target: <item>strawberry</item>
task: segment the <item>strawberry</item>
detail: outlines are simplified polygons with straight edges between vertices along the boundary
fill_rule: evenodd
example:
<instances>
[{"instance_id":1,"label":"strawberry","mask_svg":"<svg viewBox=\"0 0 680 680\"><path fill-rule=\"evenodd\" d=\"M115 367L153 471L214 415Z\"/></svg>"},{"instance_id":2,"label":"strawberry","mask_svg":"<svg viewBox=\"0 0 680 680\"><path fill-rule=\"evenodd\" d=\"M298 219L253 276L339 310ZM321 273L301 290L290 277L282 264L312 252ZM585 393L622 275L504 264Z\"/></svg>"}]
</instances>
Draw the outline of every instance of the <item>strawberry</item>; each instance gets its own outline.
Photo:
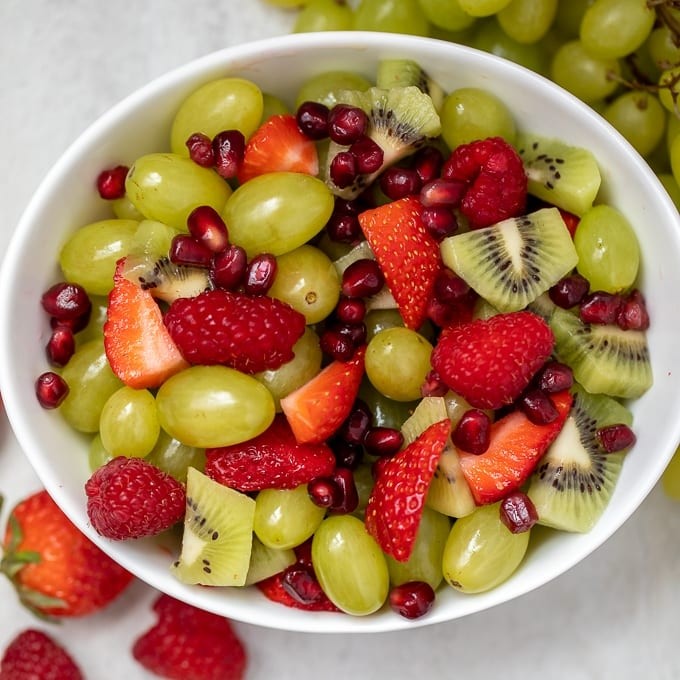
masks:
<instances>
[{"instance_id":1,"label":"strawberry","mask_svg":"<svg viewBox=\"0 0 680 680\"><path fill-rule=\"evenodd\" d=\"M300 443L317 443L325 441L340 427L349 414L354 404L364 372L364 364L365 346L357 349L351 359L346 362L337 360L332 362L308 382L279 401L296 439Z\"/></svg>"},{"instance_id":2,"label":"strawberry","mask_svg":"<svg viewBox=\"0 0 680 680\"><path fill-rule=\"evenodd\" d=\"M490 445L481 456L459 451L460 462L463 474L478 505L496 502L519 488L533 471L538 461L559 433L569 413L572 402L572 397L568 390L550 395L559 414L556 420L546 425L533 424L521 410L515 410L497 421L491 426Z\"/></svg>"},{"instance_id":3,"label":"strawberry","mask_svg":"<svg viewBox=\"0 0 680 680\"><path fill-rule=\"evenodd\" d=\"M86 483L87 511L91 524L100 535L117 540L156 535L166 530L182 519L185 513L186 494L182 484L144 459L118 456L97 469Z\"/></svg>"},{"instance_id":4,"label":"strawberry","mask_svg":"<svg viewBox=\"0 0 680 680\"><path fill-rule=\"evenodd\" d=\"M195 297L179 298L172 303L165 316L165 323L170 335L187 361L193 364L224 364L245 373L254 373L266 370L274 370L294 358L293 346L304 333L306 324L304 316L282 301L263 295L255 296L218 289L202 293Z\"/></svg>"},{"instance_id":5,"label":"strawberry","mask_svg":"<svg viewBox=\"0 0 680 680\"><path fill-rule=\"evenodd\" d=\"M114 373L128 386L139 389L159 386L166 378L184 368L187 364L164 326L161 310L150 293L126 278L123 274L125 263L124 258L118 261L114 277L114 285L109 295L106 321L104 325L104 345L108 361Z\"/></svg>"},{"instance_id":6,"label":"strawberry","mask_svg":"<svg viewBox=\"0 0 680 680\"><path fill-rule=\"evenodd\" d=\"M297 125L295 117L289 113L271 116L255 131L248 141L245 150L244 158L237 175L238 180L241 184L255 177L266 173L284 171L317 175L319 170L318 154L315 143L301 132Z\"/></svg>"},{"instance_id":7,"label":"strawberry","mask_svg":"<svg viewBox=\"0 0 680 680\"><path fill-rule=\"evenodd\" d=\"M257 491L266 488L290 489L309 482L316 477L330 475L335 467L335 458L329 446L324 443L308 444L298 444L288 422L283 415L277 415L269 428L257 437L242 443L224 447L207 449L205 473L217 482L243 492Z\"/></svg>"},{"instance_id":8,"label":"strawberry","mask_svg":"<svg viewBox=\"0 0 680 680\"><path fill-rule=\"evenodd\" d=\"M158 622L135 641L132 652L134 657L146 670L162 677L177 680L240 680L244 678L247 662L246 650L228 619L196 608L161 594L152 607L158 616Z\"/></svg>"},{"instance_id":9,"label":"strawberry","mask_svg":"<svg viewBox=\"0 0 680 680\"><path fill-rule=\"evenodd\" d=\"M554 346L554 337L548 323L529 310L496 315L485 320L476 320L448 328L443 331L431 355L431 364L443 383L466 399L474 407L484 409L496 409L513 402L527 386L533 376L549 357Z\"/></svg>"},{"instance_id":10,"label":"strawberry","mask_svg":"<svg viewBox=\"0 0 680 680\"><path fill-rule=\"evenodd\" d=\"M359 222L384 275L387 286L393 295L405 324L409 329L418 329L426 319L429 300L432 296L436 278L442 266L438 243L425 227L421 218L423 206L416 197L411 196L359 213Z\"/></svg>"},{"instance_id":11,"label":"strawberry","mask_svg":"<svg viewBox=\"0 0 680 680\"><path fill-rule=\"evenodd\" d=\"M365 515L366 528L384 552L399 561L407 561L413 549L428 490L442 452L451 433L451 423L448 418L431 425L424 431L406 448L383 464L369 498Z\"/></svg>"},{"instance_id":12,"label":"strawberry","mask_svg":"<svg viewBox=\"0 0 680 680\"><path fill-rule=\"evenodd\" d=\"M576 215L565 210L559 209L560 214L572 238L574 237L577 227L580 222L580 218Z\"/></svg>"},{"instance_id":13,"label":"strawberry","mask_svg":"<svg viewBox=\"0 0 680 680\"><path fill-rule=\"evenodd\" d=\"M4 555L0 564L0 570L11 579L22 603L34 613L43 618L87 615L102 608L118 596L131 582L132 576L104 553L72 524L46 491L42 490L22 500L13 510L9 518L4 539Z\"/></svg>"},{"instance_id":14,"label":"strawberry","mask_svg":"<svg viewBox=\"0 0 680 680\"><path fill-rule=\"evenodd\" d=\"M27 629L15 637L7 647L0 662L0 680L83 680L83 676L79 668L66 650L55 642L50 636L39 630Z\"/></svg>"},{"instance_id":15,"label":"strawberry","mask_svg":"<svg viewBox=\"0 0 680 680\"><path fill-rule=\"evenodd\" d=\"M310 611L322 611L339 612L340 610L324 595L317 601L308 603L304 603L295 598L287 592L283 585L283 572L282 572L256 583L257 588L269 599L273 601L289 607Z\"/></svg>"}]
</instances>

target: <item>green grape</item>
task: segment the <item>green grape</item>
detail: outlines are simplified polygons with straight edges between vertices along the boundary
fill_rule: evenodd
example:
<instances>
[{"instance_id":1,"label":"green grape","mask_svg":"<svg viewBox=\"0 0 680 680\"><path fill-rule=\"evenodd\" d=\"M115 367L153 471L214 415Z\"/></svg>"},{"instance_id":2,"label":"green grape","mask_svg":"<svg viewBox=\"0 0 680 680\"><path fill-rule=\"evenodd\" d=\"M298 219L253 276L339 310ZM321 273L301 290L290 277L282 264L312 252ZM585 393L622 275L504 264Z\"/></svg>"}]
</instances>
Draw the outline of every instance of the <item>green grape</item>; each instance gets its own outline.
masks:
<instances>
[{"instance_id":1,"label":"green grape","mask_svg":"<svg viewBox=\"0 0 680 680\"><path fill-rule=\"evenodd\" d=\"M657 174L670 173L670 158L669 151L665 143L661 142L652 151L645 156L645 159L653 171Z\"/></svg>"},{"instance_id":2,"label":"green grape","mask_svg":"<svg viewBox=\"0 0 680 680\"><path fill-rule=\"evenodd\" d=\"M147 389L135 389L128 386L123 386L111 395L104 405L100 417L100 434L103 447L114 456L143 457L150 453L157 441L160 431L160 426L154 396Z\"/></svg>"},{"instance_id":3,"label":"green grape","mask_svg":"<svg viewBox=\"0 0 680 680\"><path fill-rule=\"evenodd\" d=\"M327 231L324 230L319 237L315 241L315 245L333 261L335 261L348 254L352 249L352 245L332 240L329 236Z\"/></svg>"},{"instance_id":4,"label":"green grape","mask_svg":"<svg viewBox=\"0 0 680 680\"><path fill-rule=\"evenodd\" d=\"M107 360L102 337L82 344L76 351L62 371L62 376L69 387L69 393L60 406L60 412L70 426L81 432L90 433L98 432L101 412L108 398L122 386L122 382L114 375Z\"/></svg>"},{"instance_id":5,"label":"green grape","mask_svg":"<svg viewBox=\"0 0 680 680\"><path fill-rule=\"evenodd\" d=\"M299 545L312 536L323 520L325 513L325 509L321 508L312 502L307 491L307 485L303 484L291 489L264 489L257 494L254 521L254 533L263 544L271 548L282 549L292 548Z\"/></svg>"},{"instance_id":6,"label":"green grape","mask_svg":"<svg viewBox=\"0 0 680 680\"><path fill-rule=\"evenodd\" d=\"M189 159L175 154L154 153L137 158L126 179L126 191L131 201L147 219L159 221L180 230L187 231L186 223L189 213L199 205L209 205L221 213L231 193L229 185L215 171L200 166Z\"/></svg>"},{"instance_id":7,"label":"green grape","mask_svg":"<svg viewBox=\"0 0 680 680\"><path fill-rule=\"evenodd\" d=\"M227 367L226 366L193 366L183 370L167 379L158 390L156 398L160 425L170 435L186 445L203 448L225 446L246 441L263 432L273 421L275 410L273 398L267 389L253 377Z\"/></svg>"},{"instance_id":8,"label":"green grape","mask_svg":"<svg viewBox=\"0 0 680 680\"><path fill-rule=\"evenodd\" d=\"M464 413L473 407L464 398L453 391L449 390L444 396L448 416L452 423L453 428L457 425ZM493 419L493 414L491 411L487 411L491 419Z\"/></svg>"},{"instance_id":9,"label":"green grape","mask_svg":"<svg viewBox=\"0 0 680 680\"><path fill-rule=\"evenodd\" d=\"M378 31L423 36L427 36L429 32L429 27L427 19L417 0L361 0L356 10L354 18L354 30Z\"/></svg>"},{"instance_id":10,"label":"green grape","mask_svg":"<svg viewBox=\"0 0 680 680\"><path fill-rule=\"evenodd\" d=\"M115 216L120 219L140 221L144 219L144 217L131 202L127 195L122 196L124 197L110 201L111 208Z\"/></svg>"},{"instance_id":11,"label":"green grape","mask_svg":"<svg viewBox=\"0 0 680 680\"><path fill-rule=\"evenodd\" d=\"M442 560L444 577L451 586L466 593L475 593L487 591L499 585L510 577L521 563L528 547L530 531L514 534L500 521L500 503L478 507L472 514L456 520L447 539Z\"/></svg>"},{"instance_id":12,"label":"green grape","mask_svg":"<svg viewBox=\"0 0 680 680\"><path fill-rule=\"evenodd\" d=\"M672 143L671 144L669 152L670 156L671 170L674 178L680 185L680 135L676 135Z\"/></svg>"},{"instance_id":13,"label":"green grape","mask_svg":"<svg viewBox=\"0 0 680 680\"><path fill-rule=\"evenodd\" d=\"M473 25L475 18L463 10L459 0L419 0L420 6L428 21L436 27L449 31L461 31Z\"/></svg>"},{"instance_id":14,"label":"green grape","mask_svg":"<svg viewBox=\"0 0 680 680\"><path fill-rule=\"evenodd\" d=\"M308 32L352 30L354 19L352 9L341 0L310 0L298 15L293 26L293 32L297 33Z\"/></svg>"},{"instance_id":15,"label":"green grape","mask_svg":"<svg viewBox=\"0 0 680 680\"><path fill-rule=\"evenodd\" d=\"M497 20L504 32L517 42L524 44L534 43L543 38L551 26L555 18L558 2L557 0L513 0L496 15Z\"/></svg>"},{"instance_id":16,"label":"green grape","mask_svg":"<svg viewBox=\"0 0 680 680\"><path fill-rule=\"evenodd\" d=\"M369 341L380 332L388 328L400 327L404 327L404 321L397 309L376 309L368 312L363 320L367 330L367 340Z\"/></svg>"},{"instance_id":17,"label":"green grape","mask_svg":"<svg viewBox=\"0 0 680 680\"><path fill-rule=\"evenodd\" d=\"M249 258L264 252L278 256L293 250L314 237L326 224L333 210L334 198L327 186L319 179L302 173L274 172L255 177L238 188L227 201L223 215L229 231L230 241L244 248Z\"/></svg>"},{"instance_id":18,"label":"green grape","mask_svg":"<svg viewBox=\"0 0 680 680\"><path fill-rule=\"evenodd\" d=\"M205 449L184 445L161 429L159 436L152 450L145 458L149 462L169 474L182 483L186 483L188 467L192 467L202 472L205 466Z\"/></svg>"},{"instance_id":19,"label":"green grape","mask_svg":"<svg viewBox=\"0 0 680 680\"><path fill-rule=\"evenodd\" d=\"M108 297L89 295L92 307L89 320L87 326L81 331L76 334L76 346L79 346L91 340L97 339L101 339L103 335L103 326L106 320L107 315L108 301Z\"/></svg>"},{"instance_id":20,"label":"green grape","mask_svg":"<svg viewBox=\"0 0 680 680\"><path fill-rule=\"evenodd\" d=\"M604 116L636 149L641 155L646 156L658 145L664 134L666 122L666 114L664 109L657 98L649 93L632 90L619 95L604 111Z\"/></svg>"},{"instance_id":21,"label":"green grape","mask_svg":"<svg viewBox=\"0 0 680 680\"><path fill-rule=\"evenodd\" d=\"M580 27L583 16L586 10L596 0L563 0L558 3L555 19L555 24L561 34L567 39L576 38L579 36Z\"/></svg>"},{"instance_id":22,"label":"green grape","mask_svg":"<svg viewBox=\"0 0 680 680\"><path fill-rule=\"evenodd\" d=\"M579 35L585 49L593 56L603 59L614 59L623 57L635 51L646 41L652 30L656 15L646 0L595 0L591 6L586 9L581 22Z\"/></svg>"},{"instance_id":23,"label":"green grape","mask_svg":"<svg viewBox=\"0 0 680 680\"><path fill-rule=\"evenodd\" d=\"M680 501L680 448L675 451L675 452L671 460L663 473L661 481L662 489L669 498Z\"/></svg>"},{"instance_id":24,"label":"green grape","mask_svg":"<svg viewBox=\"0 0 680 680\"><path fill-rule=\"evenodd\" d=\"M75 231L62 247L59 257L59 264L66 280L81 285L92 295L107 295L113 285L113 277L117 260L128 254L138 222L130 220L111 219L95 222L84 226Z\"/></svg>"},{"instance_id":25,"label":"green grape","mask_svg":"<svg viewBox=\"0 0 680 680\"><path fill-rule=\"evenodd\" d=\"M420 389L430 369L430 356L433 348L429 341L415 331L405 328L395 327L382 331L373 337L366 348L365 363L366 375L375 388L387 397L397 401L410 401L418 399L421 395Z\"/></svg>"},{"instance_id":26,"label":"green grape","mask_svg":"<svg viewBox=\"0 0 680 680\"><path fill-rule=\"evenodd\" d=\"M657 176L677 208L680 210L680 186L676 181L673 175L669 173L662 173Z\"/></svg>"},{"instance_id":27,"label":"green grape","mask_svg":"<svg viewBox=\"0 0 680 680\"><path fill-rule=\"evenodd\" d=\"M262 120L265 121L274 115L281 115L290 113L289 109L285 102L279 98L269 93L263 93L263 105Z\"/></svg>"},{"instance_id":28,"label":"green grape","mask_svg":"<svg viewBox=\"0 0 680 680\"><path fill-rule=\"evenodd\" d=\"M450 31L431 24L430 29L430 37L462 45L472 46L477 33L477 20L472 16L473 22L467 28L456 31Z\"/></svg>"},{"instance_id":29,"label":"green grape","mask_svg":"<svg viewBox=\"0 0 680 680\"><path fill-rule=\"evenodd\" d=\"M303 83L297 95L295 103L296 110L303 103L307 101L313 101L322 103L331 108L337 103L337 94L344 90L353 90L364 91L370 88L372 83L363 76L357 73L342 71L326 71L311 77Z\"/></svg>"},{"instance_id":30,"label":"green grape","mask_svg":"<svg viewBox=\"0 0 680 680\"><path fill-rule=\"evenodd\" d=\"M102 443L101 436L98 434L92 438L88 451L88 463L90 471L93 472L100 468L112 459L112 455L105 449Z\"/></svg>"},{"instance_id":31,"label":"green grape","mask_svg":"<svg viewBox=\"0 0 680 680\"><path fill-rule=\"evenodd\" d=\"M491 53L519 64L534 71L542 74L546 71L548 59L546 50L542 43L524 44L517 42L512 38L500 27L495 19L488 19L480 22L479 28L472 43L472 47Z\"/></svg>"},{"instance_id":32,"label":"green grape","mask_svg":"<svg viewBox=\"0 0 680 680\"><path fill-rule=\"evenodd\" d=\"M353 471L353 475L359 501L354 513L358 517L362 518L365 512L369 497L374 485L374 479L371 465L367 463L362 463Z\"/></svg>"},{"instance_id":33,"label":"green grape","mask_svg":"<svg viewBox=\"0 0 680 680\"><path fill-rule=\"evenodd\" d=\"M516 128L514 120L509 110L503 102L493 94L483 89L466 87L454 90L445 98L441 113L442 135L447 145L452 149L462 144L492 136L501 136L512 144L516 135Z\"/></svg>"},{"instance_id":34,"label":"green grape","mask_svg":"<svg viewBox=\"0 0 680 680\"><path fill-rule=\"evenodd\" d=\"M384 555L375 541L367 532L364 523L359 519L351 515L336 515L325 519L316 531L312 543L312 563L321 587L332 602L340 609L349 614L360 616L371 614L379 609L387 599L389 587L389 573Z\"/></svg>"},{"instance_id":35,"label":"green grape","mask_svg":"<svg viewBox=\"0 0 680 680\"><path fill-rule=\"evenodd\" d=\"M501 11L509 4L511 0L458 0L461 9L472 16L477 17L484 17L494 15Z\"/></svg>"},{"instance_id":36,"label":"green grape","mask_svg":"<svg viewBox=\"0 0 680 680\"><path fill-rule=\"evenodd\" d=\"M174 237L180 233L178 230L161 222L150 220L142 220L138 225L130 244L130 253L146 256L153 261L155 261L162 257L167 257L170 249L171 243Z\"/></svg>"},{"instance_id":37,"label":"green grape","mask_svg":"<svg viewBox=\"0 0 680 680\"><path fill-rule=\"evenodd\" d=\"M317 333L311 328L307 327L303 335L293 347L294 358L277 369L260 372L253 376L267 388L273 397L277 412L281 412L280 400L310 380L318 374L321 368L322 354Z\"/></svg>"},{"instance_id":38,"label":"green grape","mask_svg":"<svg viewBox=\"0 0 680 680\"><path fill-rule=\"evenodd\" d=\"M411 581L425 581L436 591L443 578L442 567L442 562L444 547L447 541L451 527L450 518L425 506L412 552L407 561L403 562L397 560L390 556L386 556L391 585L395 586Z\"/></svg>"},{"instance_id":39,"label":"green grape","mask_svg":"<svg viewBox=\"0 0 680 680\"><path fill-rule=\"evenodd\" d=\"M669 153L673 142L680 133L680 118L677 114L669 116L667 121L666 140L666 147Z\"/></svg>"},{"instance_id":40,"label":"green grape","mask_svg":"<svg viewBox=\"0 0 680 680\"><path fill-rule=\"evenodd\" d=\"M247 139L261 123L263 106L262 93L257 85L248 80L240 78L223 78L205 84L190 94L181 104L172 123L171 134L171 149L173 153L188 157L187 139L194 133L200 132L211 138L221 131L235 129L240 130Z\"/></svg>"},{"instance_id":41,"label":"green grape","mask_svg":"<svg viewBox=\"0 0 680 680\"><path fill-rule=\"evenodd\" d=\"M373 416L373 424L376 426L390 427L399 430L406 420L413 412L418 404L419 400L404 402L396 401L385 396L375 389L368 379L365 379L360 386L359 396L369 407Z\"/></svg>"},{"instance_id":42,"label":"green grape","mask_svg":"<svg viewBox=\"0 0 680 680\"><path fill-rule=\"evenodd\" d=\"M666 70L679 63L680 63L680 46L676 45L673 39L673 34L667 25L662 25L652 31L646 43L647 50L649 55L652 60L661 71Z\"/></svg>"},{"instance_id":43,"label":"green grape","mask_svg":"<svg viewBox=\"0 0 680 680\"><path fill-rule=\"evenodd\" d=\"M310 0L263 0L268 4L276 7L285 8L296 8L301 7L307 4Z\"/></svg>"},{"instance_id":44,"label":"green grape","mask_svg":"<svg viewBox=\"0 0 680 680\"><path fill-rule=\"evenodd\" d=\"M664 107L677 117L680 117L680 107L678 104L678 99L680 96L680 65L664 71L663 71L658 81L659 89L659 98Z\"/></svg>"},{"instance_id":45,"label":"green grape","mask_svg":"<svg viewBox=\"0 0 680 680\"><path fill-rule=\"evenodd\" d=\"M551 79L583 101L589 103L609 96L618 88L621 71L620 63L615 59L596 58L589 55L580 41L574 40L563 44L556 52L551 63L550 74Z\"/></svg>"},{"instance_id":46,"label":"green grape","mask_svg":"<svg viewBox=\"0 0 680 680\"><path fill-rule=\"evenodd\" d=\"M590 282L591 290L600 290L612 293L616 293L626 289L634 283L638 273L640 258L639 246L636 235L628 221L619 211L610 206L602 204L592 207L582 216L574 237L574 243L578 256L577 270Z\"/></svg>"}]
</instances>

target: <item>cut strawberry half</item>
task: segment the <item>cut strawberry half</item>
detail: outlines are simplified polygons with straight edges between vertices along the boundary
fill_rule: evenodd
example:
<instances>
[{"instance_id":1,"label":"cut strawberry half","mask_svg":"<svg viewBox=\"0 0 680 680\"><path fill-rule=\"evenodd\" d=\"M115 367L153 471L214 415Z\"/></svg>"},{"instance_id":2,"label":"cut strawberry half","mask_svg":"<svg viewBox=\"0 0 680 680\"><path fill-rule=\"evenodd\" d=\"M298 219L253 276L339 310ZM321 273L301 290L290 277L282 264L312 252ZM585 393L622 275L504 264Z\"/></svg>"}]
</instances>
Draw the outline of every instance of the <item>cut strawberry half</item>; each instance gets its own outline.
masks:
<instances>
[{"instance_id":1,"label":"cut strawberry half","mask_svg":"<svg viewBox=\"0 0 680 680\"><path fill-rule=\"evenodd\" d=\"M114 277L114 285L109 295L106 321L103 328L105 352L112 370L126 385L137 389L157 387L171 375L188 366L168 332L163 321L162 312L152 295L128 279L123 275L125 258L118 261Z\"/></svg>"},{"instance_id":2,"label":"cut strawberry half","mask_svg":"<svg viewBox=\"0 0 680 680\"><path fill-rule=\"evenodd\" d=\"M476 455L459 451L460 464L465 478L469 485L476 503L482 505L496 502L520 487L533 471L539 460L560 432L569 413L572 402L572 396L569 390L550 395L559 413L558 418L549 424L541 425L532 423L523 412L516 410L492 424L490 445L484 454Z\"/></svg>"},{"instance_id":3,"label":"cut strawberry half","mask_svg":"<svg viewBox=\"0 0 680 680\"><path fill-rule=\"evenodd\" d=\"M432 296L436 277L442 266L438 243L426 229L421 218L423 207L417 198L411 196L363 212L359 216L359 222L384 275L386 283L394 298L406 326L415 330L421 326L427 315L428 303Z\"/></svg>"},{"instance_id":4,"label":"cut strawberry half","mask_svg":"<svg viewBox=\"0 0 680 680\"><path fill-rule=\"evenodd\" d=\"M364 363L365 347L358 348L353 357L347 362L335 360L308 382L281 400L281 407L296 438L299 443L316 443L324 441L334 434L349 414L355 401L364 372Z\"/></svg>"},{"instance_id":5,"label":"cut strawberry half","mask_svg":"<svg viewBox=\"0 0 680 680\"><path fill-rule=\"evenodd\" d=\"M375 538L382 551L400 561L406 561L412 553L428 490L441 455L451 432L451 421L447 418L431 425L405 449L383 464L368 501L365 516L366 530Z\"/></svg>"},{"instance_id":6,"label":"cut strawberry half","mask_svg":"<svg viewBox=\"0 0 680 680\"><path fill-rule=\"evenodd\" d=\"M254 177L271 172L298 172L316 176L319 171L318 155L315 143L301 132L297 125L295 117L289 114L271 115L253 134L246 145L244 158L237 175L239 183L243 183Z\"/></svg>"}]
</instances>

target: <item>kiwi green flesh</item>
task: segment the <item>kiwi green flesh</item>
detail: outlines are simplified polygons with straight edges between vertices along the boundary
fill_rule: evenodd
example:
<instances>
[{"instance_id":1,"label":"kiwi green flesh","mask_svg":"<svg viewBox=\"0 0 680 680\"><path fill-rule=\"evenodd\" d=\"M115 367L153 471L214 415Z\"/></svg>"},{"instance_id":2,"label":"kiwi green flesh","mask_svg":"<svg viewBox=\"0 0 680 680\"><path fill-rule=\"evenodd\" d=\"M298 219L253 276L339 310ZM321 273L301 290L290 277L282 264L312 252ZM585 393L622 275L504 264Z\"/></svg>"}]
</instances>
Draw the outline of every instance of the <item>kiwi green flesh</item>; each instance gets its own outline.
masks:
<instances>
[{"instance_id":1,"label":"kiwi green flesh","mask_svg":"<svg viewBox=\"0 0 680 680\"><path fill-rule=\"evenodd\" d=\"M438 83L430 77L426 71L415 61L406 59L384 59L378 65L376 80L376 87L383 89L390 89L396 87L415 86L430 97L436 110L441 111L445 95L444 91Z\"/></svg>"},{"instance_id":2,"label":"kiwi green flesh","mask_svg":"<svg viewBox=\"0 0 680 680\"><path fill-rule=\"evenodd\" d=\"M554 139L520 133L516 145L528 178L528 192L533 195L569 212L582 216L593 204L601 185L601 174L596 160L592 153L586 149L569 145Z\"/></svg>"},{"instance_id":3,"label":"kiwi green flesh","mask_svg":"<svg viewBox=\"0 0 680 680\"><path fill-rule=\"evenodd\" d=\"M491 226L448 237L442 241L440 248L443 262L464 280L483 298L501 312L517 311L525 308L576 266L578 257L568 230L557 208L544 208L523 216L507 219Z\"/></svg>"},{"instance_id":4,"label":"kiwi green flesh","mask_svg":"<svg viewBox=\"0 0 680 680\"><path fill-rule=\"evenodd\" d=\"M296 557L295 552L291 549L276 549L265 545L253 534L252 541L252 548L249 567L244 585L251 585L279 573L296 562Z\"/></svg>"},{"instance_id":5,"label":"kiwi green flesh","mask_svg":"<svg viewBox=\"0 0 680 680\"><path fill-rule=\"evenodd\" d=\"M653 378L646 335L643 331L623 330L614 325L585 324L572 312L556 307L549 322L555 337L555 353L558 359L572 367L575 379L590 393L601 393L620 398L629 399L640 397L652 386Z\"/></svg>"},{"instance_id":6,"label":"kiwi green flesh","mask_svg":"<svg viewBox=\"0 0 680 680\"><path fill-rule=\"evenodd\" d=\"M182 583L221 586L244 586L249 569L251 556L255 501L248 496L216 482L194 468L189 467L187 477L187 500L181 551L178 561L171 567L174 574Z\"/></svg>"},{"instance_id":7,"label":"kiwi green flesh","mask_svg":"<svg viewBox=\"0 0 680 680\"><path fill-rule=\"evenodd\" d=\"M592 528L606 508L618 479L626 452L606 453L599 444L596 431L605 426L622 423L629 426L633 423L631 414L621 403L607 396L589 394L576 383L573 388L574 400L571 411L560 433L538 464L530 480L527 493L535 505L539 519L539 524L570 532L587 532Z\"/></svg>"}]
</instances>

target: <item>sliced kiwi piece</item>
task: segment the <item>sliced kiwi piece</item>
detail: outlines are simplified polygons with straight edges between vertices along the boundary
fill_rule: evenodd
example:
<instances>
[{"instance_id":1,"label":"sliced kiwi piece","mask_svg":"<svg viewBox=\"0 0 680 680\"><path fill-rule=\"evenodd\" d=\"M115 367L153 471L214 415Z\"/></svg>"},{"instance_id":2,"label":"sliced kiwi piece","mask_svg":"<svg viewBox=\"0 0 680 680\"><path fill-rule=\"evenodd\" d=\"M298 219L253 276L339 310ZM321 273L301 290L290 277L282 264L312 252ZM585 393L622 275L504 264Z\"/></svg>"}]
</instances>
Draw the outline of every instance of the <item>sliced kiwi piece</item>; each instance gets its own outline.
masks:
<instances>
[{"instance_id":1,"label":"sliced kiwi piece","mask_svg":"<svg viewBox=\"0 0 680 680\"><path fill-rule=\"evenodd\" d=\"M586 149L569 145L554 139L523 133L519 133L516 146L522 159L528 179L528 189L529 193L567 211L580 216L592 206L601 184L601 175L595 156Z\"/></svg>"},{"instance_id":2,"label":"sliced kiwi piece","mask_svg":"<svg viewBox=\"0 0 680 680\"><path fill-rule=\"evenodd\" d=\"M384 59L378 65L376 80L377 88L389 89L395 87L415 86L430 97L436 110L441 111L445 95L444 91L438 83L430 77L426 71L415 61L407 59Z\"/></svg>"},{"instance_id":3,"label":"sliced kiwi piece","mask_svg":"<svg viewBox=\"0 0 680 680\"><path fill-rule=\"evenodd\" d=\"M441 254L444 263L467 282L469 286L501 312L509 312L523 309L574 268L578 257L568 230L557 208L544 208L527 215L507 219L487 227L448 237L441 242Z\"/></svg>"},{"instance_id":4,"label":"sliced kiwi piece","mask_svg":"<svg viewBox=\"0 0 680 680\"><path fill-rule=\"evenodd\" d=\"M590 394L576 383L572 389L574 400L570 413L560 433L538 464L530 480L527 493L536 507L540 524L571 532L585 532L592 528L607 506L622 467L625 451L608 453L601 447L596 432L603 427L616 424L632 425L632 415L621 403L607 396Z\"/></svg>"},{"instance_id":5,"label":"sliced kiwi piece","mask_svg":"<svg viewBox=\"0 0 680 680\"><path fill-rule=\"evenodd\" d=\"M653 378L646 335L643 331L623 330L614 325L585 323L572 312L555 307L549 322L555 336L555 353L558 359L572 368L576 380L590 393L601 393L620 398L638 398L652 386Z\"/></svg>"},{"instance_id":6,"label":"sliced kiwi piece","mask_svg":"<svg viewBox=\"0 0 680 680\"><path fill-rule=\"evenodd\" d=\"M191 466L187 473L187 497L181 553L172 568L174 574L182 583L220 586L239 586L245 584L251 557L255 501L248 496L216 482Z\"/></svg>"},{"instance_id":7,"label":"sliced kiwi piece","mask_svg":"<svg viewBox=\"0 0 680 680\"><path fill-rule=\"evenodd\" d=\"M338 97L339 102L360 108L366 112L369 118L368 136L380 146L384 153L383 164L376 172L358 175L354 182L347 187L341 188L334 183L330 175L330 168L333 158L339 153L350 148L333 142L330 143L325 167L325 180L334 195L350 200L357 197L385 168L410 155L420 148L429 140L438 136L442 130L439 116L430 96L421 91L418 87L412 85L387 89L374 87L364 91L351 90L342 92Z\"/></svg>"},{"instance_id":8,"label":"sliced kiwi piece","mask_svg":"<svg viewBox=\"0 0 680 680\"><path fill-rule=\"evenodd\" d=\"M284 549L277 549L264 545L253 533L252 542L252 548L249 567L244 585L251 585L277 574L296 562L296 555L292 548Z\"/></svg>"}]
</instances>

